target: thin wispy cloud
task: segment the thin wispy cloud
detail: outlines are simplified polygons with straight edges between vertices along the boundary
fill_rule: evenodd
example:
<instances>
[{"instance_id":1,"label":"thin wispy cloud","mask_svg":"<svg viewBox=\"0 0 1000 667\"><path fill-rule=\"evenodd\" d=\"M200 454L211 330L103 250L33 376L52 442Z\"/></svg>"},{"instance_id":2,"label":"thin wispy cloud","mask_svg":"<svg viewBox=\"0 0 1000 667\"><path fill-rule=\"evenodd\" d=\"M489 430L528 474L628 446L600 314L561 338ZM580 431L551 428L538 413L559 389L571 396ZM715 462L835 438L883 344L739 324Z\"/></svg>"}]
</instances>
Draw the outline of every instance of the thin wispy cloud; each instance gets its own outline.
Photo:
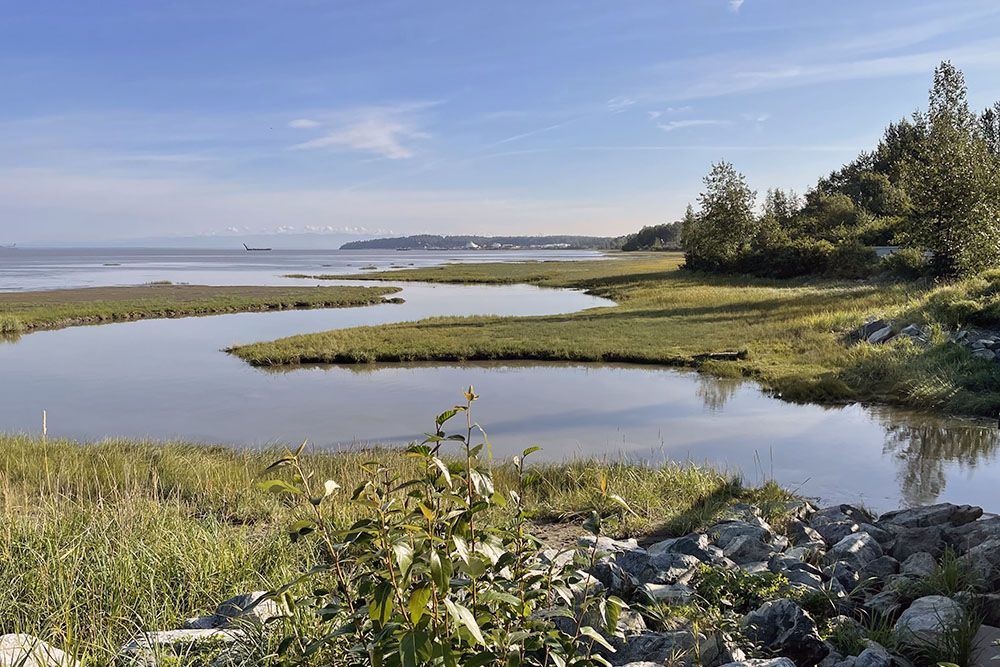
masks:
<instances>
[{"instance_id":1,"label":"thin wispy cloud","mask_svg":"<svg viewBox=\"0 0 1000 667\"><path fill-rule=\"evenodd\" d=\"M657 127L665 132L669 132L687 128L703 126L714 126L729 125L730 121L714 119L687 119L685 120L678 120L662 123L658 123Z\"/></svg>"},{"instance_id":2,"label":"thin wispy cloud","mask_svg":"<svg viewBox=\"0 0 1000 667\"><path fill-rule=\"evenodd\" d=\"M299 118L291 121L287 124L290 128L299 129L310 129L318 127L322 124L318 121L306 118Z\"/></svg>"},{"instance_id":3,"label":"thin wispy cloud","mask_svg":"<svg viewBox=\"0 0 1000 667\"><path fill-rule=\"evenodd\" d=\"M310 150L325 149L346 150L372 154L378 157L393 160L412 158L416 153L415 145L421 140L429 138L429 134L419 129L412 113L429 105L415 104L396 107L376 107L338 114L333 123L334 129L319 137L290 146L295 150Z\"/></svg>"},{"instance_id":4,"label":"thin wispy cloud","mask_svg":"<svg viewBox=\"0 0 1000 667\"><path fill-rule=\"evenodd\" d=\"M730 11L734 13L738 13L743 5L745 0L728 0L728 6Z\"/></svg>"}]
</instances>

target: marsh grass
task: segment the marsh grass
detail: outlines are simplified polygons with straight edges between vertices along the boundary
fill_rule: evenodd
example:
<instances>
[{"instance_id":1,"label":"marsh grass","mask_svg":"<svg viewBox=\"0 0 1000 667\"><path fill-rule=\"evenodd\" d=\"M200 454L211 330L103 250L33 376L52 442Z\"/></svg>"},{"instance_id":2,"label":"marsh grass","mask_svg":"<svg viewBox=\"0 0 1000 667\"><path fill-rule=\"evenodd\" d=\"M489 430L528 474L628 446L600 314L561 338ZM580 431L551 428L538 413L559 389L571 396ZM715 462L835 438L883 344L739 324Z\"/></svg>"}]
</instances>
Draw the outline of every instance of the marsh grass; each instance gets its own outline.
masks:
<instances>
[{"instance_id":1,"label":"marsh grass","mask_svg":"<svg viewBox=\"0 0 1000 667\"><path fill-rule=\"evenodd\" d=\"M330 287L217 287L175 284L164 282L132 287L87 288L38 292L0 293L0 335L15 335L39 329L47 329L78 325L155 318L194 316L241 312L293 309L349 307L400 301L396 298L386 298L398 292L399 288L342 286Z\"/></svg>"},{"instance_id":2,"label":"marsh grass","mask_svg":"<svg viewBox=\"0 0 1000 667\"><path fill-rule=\"evenodd\" d=\"M540 286L580 289L617 301L617 305L569 314L533 317L449 317L373 327L362 327L298 336L233 348L232 352L254 365L431 361L499 360L616 362L699 367L704 371L728 377L749 377L791 401L837 402L867 400L967 414L994 415L1000 410L1000 365L972 357L966 350L946 343L945 332L962 322L991 320L1000 310L1000 275L991 274L954 285L935 286L924 282L850 282L808 279L780 280L706 274L683 270L679 253L662 254L594 261L467 264L371 273L353 278L401 281L412 280L454 283L527 283ZM875 316L930 325L934 333L930 346L918 347L901 340L885 346L845 345L845 334ZM745 349L747 359L701 363L697 355Z\"/></svg>"},{"instance_id":3,"label":"marsh grass","mask_svg":"<svg viewBox=\"0 0 1000 667\"><path fill-rule=\"evenodd\" d=\"M0 600L0 633L28 632L100 664L139 630L176 628L188 617L211 612L217 603L239 592L271 588L295 578L316 557L304 543L290 545L284 527L301 516L300 509L253 486L276 452L241 450L177 443L111 440L88 444L20 435L0 435L0 578L6 585ZM524 497L537 523L575 521L600 503L600 477L631 502L634 513L620 516L619 533L679 533L710 524L728 503L740 500L777 504L788 495L775 489L745 489L732 475L694 466L668 465L656 468L625 462L583 460L532 466ZM416 463L389 449L355 450L305 455L305 464L323 479L361 480L373 460L400 474L413 474ZM346 526L359 518L359 507L350 503L332 503L328 510L335 525ZM510 463L494 462L493 473L498 490L505 493L517 479Z\"/></svg>"}]
</instances>

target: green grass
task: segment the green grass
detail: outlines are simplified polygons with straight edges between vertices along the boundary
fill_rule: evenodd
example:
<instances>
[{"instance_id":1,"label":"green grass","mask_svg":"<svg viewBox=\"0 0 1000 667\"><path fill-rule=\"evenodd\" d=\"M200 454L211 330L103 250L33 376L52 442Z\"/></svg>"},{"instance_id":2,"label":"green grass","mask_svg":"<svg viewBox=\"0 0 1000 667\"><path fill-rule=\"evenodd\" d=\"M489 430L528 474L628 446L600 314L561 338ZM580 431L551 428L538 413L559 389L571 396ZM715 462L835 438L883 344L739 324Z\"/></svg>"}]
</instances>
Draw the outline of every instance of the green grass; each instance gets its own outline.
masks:
<instances>
[{"instance_id":1,"label":"green grass","mask_svg":"<svg viewBox=\"0 0 1000 667\"><path fill-rule=\"evenodd\" d=\"M350 307L384 303L387 297L398 292L399 288L387 287L222 287L153 283L141 286L89 288L35 292L0 293L0 335L15 335L41 329L142 319L193 316L240 312L292 309Z\"/></svg>"},{"instance_id":2,"label":"green grass","mask_svg":"<svg viewBox=\"0 0 1000 667\"><path fill-rule=\"evenodd\" d=\"M290 545L283 528L302 511L255 487L260 471L276 457L275 451L243 451L188 444L114 440L85 444L20 435L0 435L0 580L6 582L0 600L0 633L29 632L100 664L138 630L177 628L184 618L210 612L218 602L242 591L272 588L293 578L312 561L303 543ZM617 533L667 532L677 534L710 524L732 501L751 501L775 508L790 496L773 485L760 489L745 489L730 475L702 467L669 465L658 469L621 462L576 461L537 465L525 500L536 509L540 535L565 542L581 532L573 525L548 523L555 521L575 522L599 501L601 476L607 478L609 489L627 498L637 515L624 515ZM401 472L416 464L391 449L308 454L305 466L320 478L339 480L348 490L367 475L363 464L376 459ZM330 504L333 522L344 527L358 518L363 511L349 502ZM501 494L510 489L516 478L510 464L497 464L494 474Z\"/></svg>"},{"instance_id":3,"label":"green grass","mask_svg":"<svg viewBox=\"0 0 1000 667\"><path fill-rule=\"evenodd\" d=\"M562 315L534 317L452 317L310 334L233 348L232 352L254 365L420 361L507 360L626 362L675 366L697 366L713 374L751 378L789 400L827 402L867 400L969 414L995 415L1000 408L1000 366L974 358L966 351L944 343L943 327L956 325L956 301L974 301L978 322L995 307L992 293L1000 294L1000 278L988 275L962 284L935 287L920 283L843 282L823 280L776 280L703 274L681 270L682 257L676 252L609 260L456 265L366 274L352 278L467 283L527 283L540 286L581 289L617 301L617 305ZM842 336L872 316L938 325L931 346L920 349L902 342L884 346L845 346ZM700 362L697 355L746 349L746 360Z\"/></svg>"}]
</instances>

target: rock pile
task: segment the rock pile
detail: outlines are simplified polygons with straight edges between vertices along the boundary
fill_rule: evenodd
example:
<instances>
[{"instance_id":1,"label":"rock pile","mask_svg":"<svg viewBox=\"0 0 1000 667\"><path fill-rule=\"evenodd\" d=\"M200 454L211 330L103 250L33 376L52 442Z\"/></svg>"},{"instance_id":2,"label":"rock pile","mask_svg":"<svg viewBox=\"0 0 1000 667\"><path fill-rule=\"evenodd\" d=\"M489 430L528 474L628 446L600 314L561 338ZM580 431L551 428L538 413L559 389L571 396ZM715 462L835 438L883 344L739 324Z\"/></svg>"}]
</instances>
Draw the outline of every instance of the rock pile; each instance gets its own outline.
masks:
<instances>
[{"instance_id":1,"label":"rock pile","mask_svg":"<svg viewBox=\"0 0 1000 667\"><path fill-rule=\"evenodd\" d=\"M704 530L642 546L635 540L597 539L600 555L587 589L619 596L631 605L620 616L617 635L607 638L616 651L603 654L612 665L632 667L697 664L703 667L910 667L913 650L935 645L967 621L974 608L988 625L1000 625L1000 517L985 517L979 507L944 503L893 511L875 517L863 508L845 504L818 509L804 500L787 503L779 529L767 522L758 508L745 504L733 505L726 518ZM141 633L123 646L115 664L142 667L195 663L212 667L247 664L248 629L282 616L282 609L258 590L222 602L212 615L189 619L181 629ZM707 570L737 573L742 577L779 582L767 599L757 600L735 622L713 627L691 622L680 610L707 601L702 578ZM76 667L79 663L58 649L28 635L0 636L0 664L30 667ZM949 561L970 583L959 592L939 586L946 549ZM864 635L864 621L879 617L893 635L892 645L882 646ZM838 652L834 629L859 630L849 656ZM540 558L558 562L573 557L571 553L546 550ZM810 600L824 602L824 619L813 616ZM584 537L579 543L586 548L595 545L593 537Z\"/></svg>"},{"instance_id":2,"label":"rock pile","mask_svg":"<svg viewBox=\"0 0 1000 667\"><path fill-rule=\"evenodd\" d=\"M868 322L847 335L847 341L851 344L866 342L873 345L882 345L901 337L907 338L919 345L926 345L930 339L930 332L927 328L910 324L896 331L896 325L891 321L884 319L876 319ZM994 331L978 329L962 329L949 334L947 339L950 343L964 347L970 351L972 355L978 358L1000 362L1000 331Z\"/></svg>"}]
</instances>

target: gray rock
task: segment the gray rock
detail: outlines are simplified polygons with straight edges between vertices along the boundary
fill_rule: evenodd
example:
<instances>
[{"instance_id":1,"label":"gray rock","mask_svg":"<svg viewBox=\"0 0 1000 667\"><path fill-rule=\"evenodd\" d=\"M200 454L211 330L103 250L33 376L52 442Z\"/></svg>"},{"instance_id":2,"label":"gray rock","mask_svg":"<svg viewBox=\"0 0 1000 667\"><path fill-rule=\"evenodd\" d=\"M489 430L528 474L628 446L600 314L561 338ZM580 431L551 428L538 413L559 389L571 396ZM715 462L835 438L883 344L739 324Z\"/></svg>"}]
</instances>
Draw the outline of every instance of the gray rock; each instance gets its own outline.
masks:
<instances>
[{"instance_id":1,"label":"gray rock","mask_svg":"<svg viewBox=\"0 0 1000 667\"><path fill-rule=\"evenodd\" d=\"M951 631L955 624L962 619L964 612L960 604L949 598L942 596L926 596L916 600L900 616L895 625L895 631L902 642L915 646L936 644L944 634Z\"/></svg>"},{"instance_id":2,"label":"gray rock","mask_svg":"<svg viewBox=\"0 0 1000 667\"><path fill-rule=\"evenodd\" d=\"M719 656L719 647L716 638L694 633L690 630L680 630L669 632L645 632L622 639L614 637L612 644L617 651L608 656L616 666L633 663L651 663L662 665L680 655L692 656L696 654L700 655L704 664L709 664Z\"/></svg>"},{"instance_id":3,"label":"gray rock","mask_svg":"<svg viewBox=\"0 0 1000 667\"><path fill-rule=\"evenodd\" d=\"M982 508L969 505L956 505L949 503L940 503L938 504L909 508L886 513L879 518L878 524L891 524L907 528L919 528L931 526L939 526L947 524L958 526L974 521L982 516L983 512Z\"/></svg>"},{"instance_id":4,"label":"gray rock","mask_svg":"<svg viewBox=\"0 0 1000 667\"><path fill-rule=\"evenodd\" d=\"M890 324L887 320L880 318L865 323L850 334L850 339L856 342L865 341L874 333L884 328Z\"/></svg>"},{"instance_id":5,"label":"gray rock","mask_svg":"<svg viewBox=\"0 0 1000 667\"><path fill-rule=\"evenodd\" d=\"M15 633L0 636L0 667L75 667L79 664L74 658L63 651L31 635Z\"/></svg>"},{"instance_id":6,"label":"gray rock","mask_svg":"<svg viewBox=\"0 0 1000 667\"><path fill-rule=\"evenodd\" d=\"M808 543L788 549L783 555L787 558L802 561L822 558L825 554L825 544L821 542L817 544Z\"/></svg>"},{"instance_id":7,"label":"gray rock","mask_svg":"<svg viewBox=\"0 0 1000 667\"><path fill-rule=\"evenodd\" d=\"M769 659L751 659L727 663L719 667L796 667L796 665L792 660L782 657Z\"/></svg>"},{"instance_id":8,"label":"gray rock","mask_svg":"<svg viewBox=\"0 0 1000 667\"><path fill-rule=\"evenodd\" d=\"M627 573L619 566L609 560L597 562L590 572L611 594L624 598L628 598L639 584L638 580Z\"/></svg>"},{"instance_id":9,"label":"gray rock","mask_svg":"<svg viewBox=\"0 0 1000 667\"><path fill-rule=\"evenodd\" d=\"M967 609L973 609L982 616L982 621L984 625L993 626L993 627L1000 626L1000 594L994 593L987 593L983 594L973 593L963 591L955 595L954 599Z\"/></svg>"},{"instance_id":10,"label":"gray rock","mask_svg":"<svg viewBox=\"0 0 1000 667\"><path fill-rule=\"evenodd\" d=\"M823 573L827 576L841 584L844 589L848 591L853 591L860 581L860 577L857 571L851 564L844 561L838 561L824 568Z\"/></svg>"},{"instance_id":11,"label":"gray rock","mask_svg":"<svg viewBox=\"0 0 1000 667\"><path fill-rule=\"evenodd\" d=\"M215 615L225 620L224 625L229 625L238 620L251 620L261 623L265 623L269 621L286 615L281 606L275 600L267 598L268 591L253 591L235 596L219 604L215 611Z\"/></svg>"},{"instance_id":12,"label":"gray rock","mask_svg":"<svg viewBox=\"0 0 1000 667\"><path fill-rule=\"evenodd\" d=\"M893 656L883 647L875 642L869 641L866 649L854 659L853 667L893 667L894 663Z\"/></svg>"},{"instance_id":13,"label":"gray rock","mask_svg":"<svg viewBox=\"0 0 1000 667\"><path fill-rule=\"evenodd\" d=\"M793 545L798 546L807 543L811 544L823 541L822 535L814 529L804 522L796 519L792 519L788 521L786 528L786 533Z\"/></svg>"},{"instance_id":14,"label":"gray rock","mask_svg":"<svg viewBox=\"0 0 1000 667\"><path fill-rule=\"evenodd\" d=\"M915 578L924 578L929 576L934 573L937 567L937 563L934 557L928 552L918 552L909 556L901 565L900 570L901 574Z\"/></svg>"},{"instance_id":15,"label":"gray rock","mask_svg":"<svg viewBox=\"0 0 1000 667\"><path fill-rule=\"evenodd\" d=\"M751 574L760 574L769 572L769 564L765 561L756 561L754 562L750 562L738 565L739 568Z\"/></svg>"},{"instance_id":16,"label":"gray rock","mask_svg":"<svg viewBox=\"0 0 1000 667\"><path fill-rule=\"evenodd\" d=\"M596 543L598 551L610 554L633 550L641 549L635 539L621 540L616 540L603 536L596 538ZM585 548L592 548L595 543L595 537L591 535L583 535L576 540L578 545Z\"/></svg>"},{"instance_id":17,"label":"gray rock","mask_svg":"<svg viewBox=\"0 0 1000 667\"><path fill-rule=\"evenodd\" d=\"M846 520L842 521L832 521L814 525L814 529L818 532L827 545L833 545L848 535L856 533L861 529L859 524L856 522Z\"/></svg>"},{"instance_id":18,"label":"gray rock","mask_svg":"<svg viewBox=\"0 0 1000 667\"><path fill-rule=\"evenodd\" d=\"M770 558L772 552L770 546L761 540L759 535L741 534L730 540L724 549L724 556L739 564L765 561Z\"/></svg>"},{"instance_id":19,"label":"gray rock","mask_svg":"<svg viewBox=\"0 0 1000 667\"><path fill-rule=\"evenodd\" d=\"M973 547L992 539L1000 539L1000 517L990 517L985 519L981 519L961 526L944 528L944 539L960 554Z\"/></svg>"},{"instance_id":20,"label":"gray rock","mask_svg":"<svg viewBox=\"0 0 1000 667\"><path fill-rule=\"evenodd\" d=\"M695 593L691 587L681 584L664 584L648 583L638 587L638 593L653 602L662 602L670 604L683 604L689 602Z\"/></svg>"},{"instance_id":21,"label":"gray rock","mask_svg":"<svg viewBox=\"0 0 1000 667\"><path fill-rule=\"evenodd\" d=\"M859 575L862 579L870 579L883 580L889 576L895 574L899 571L900 563L895 559L888 555L884 555L867 564L860 570Z\"/></svg>"},{"instance_id":22,"label":"gray rock","mask_svg":"<svg viewBox=\"0 0 1000 667\"><path fill-rule=\"evenodd\" d=\"M180 659L190 659L196 656L204 662L210 662L222 656L229 650L235 647L243 634L236 631L214 629L186 629L182 630L160 631L141 633L120 648L120 660L131 667L158 667L162 662Z\"/></svg>"},{"instance_id":23,"label":"gray rock","mask_svg":"<svg viewBox=\"0 0 1000 667\"><path fill-rule=\"evenodd\" d=\"M680 553L667 553L656 555L650 559L649 570L638 579L644 583L648 582L659 583L683 583L690 579L701 561L694 556Z\"/></svg>"},{"instance_id":24,"label":"gray rock","mask_svg":"<svg viewBox=\"0 0 1000 667\"><path fill-rule=\"evenodd\" d=\"M644 618L638 611L631 609L623 609L620 613L616 628L620 632L627 634L639 634L647 629Z\"/></svg>"},{"instance_id":25,"label":"gray rock","mask_svg":"<svg viewBox=\"0 0 1000 667\"><path fill-rule=\"evenodd\" d=\"M832 546L828 554L828 558L834 561L844 561L851 565L854 569L860 572L869 564L883 556L883 549L876 539L867 533L863 532L848 535Z\"/></svg>"},{"instance_id":26,"label":"gray rock","mask_svg":"<svg viewBox=\"0 0 1000 667\"><path fill-rule=\"evenodd\" d=\"M712 554L709 550L709 540L705 534L693 533L686 536L662 541L653 545L648 548L650 555L654 557L660 554L666 553L685 554L693 556L704 562L711 562Z\"/></svg>"},{"instance_id":27,"label":"gray rock","mask_svg":"<svg viewBox=\"0 0 1000 667\"><path fill-rule=\"evenodd\" d=\"M945 546L943 529L939 526L928 526L928 527L905 529L897 533L896 539L890 550L890 554L900 562L904 561L914 553L923 552L931 553L935 557L940 557Z\"/></svg>"},{"instance_id":28,"label":"gray rock","mask_svg":"<svg viewBox=\"0 0 1000 667\"><path fill-rule=\"evenodd\" d=\"M812 590L818 590L822 588L823 584L823 579L815 574L802 570L788 570L783 573L788 580L790 584L794 585L803 586Z\"/></svg>"},{"instance_id":29,"label":"gray rock","mask_svg":"<svg viewBox=\"0 0 1000 667\"><path fill-rule=\"evenodd\" d=\"M972 352L973 357L989 361L992 361L996 359L996 354L993 350L987 349L977 349Z\"/></svg>"},{"instance_id":30,"label":"gray rock","mask_svg":"<svg viewBox=\"0 0 1000 667\"><path fill-rule=\"evenodd\" d=\"M902 610L903 602L899 593L894 590L886 589L874 595L863 602L861 606L863 611L872 618L883 618L890 619L895 617Z\"/></svg>"},{"instance_id":31,"label":"gray rock","mask_svg":"<svg viewBox=\"0 0 1000 667\"><path fill-rule=\"evenodd\" d=\"M758 522L752 523L744 521L727 521L718 523L712 526L708 531L714 543L725 550L731 542L740 537L750 536L765 544L775 537L773 532L765 522L758 520Z\"/></svg>"},{"instance_id":32,"label":"gray rock","mask_svg":"<svg viewBox=\"0 0 1000 667\"><path fill-rule=\"evenodd\" d=\"M860 522L858 532L866 532L877 540L883 548L893 543L896 537L897 532L875 524Z\"/></svg>"},{"instance_id":33,"label":"gray rock","mask_svg":"<svg viewBox=\"0 0 1000 667\"><path fill-rule=\"evenodd\" d=\"M815 528L819 524L837 521L850 521L858 523L874 523L874 517L864 509L859 507L847 504L842 504L835 506L829 507L817 510L810 518L810 524Z\"/></svg>"},{"instance_id":34,"label":"gray rock","mask_svg":"<svg viewBox=\"0 0 1000 667\"><path fill-rule=\"evenodd\" d=\"M829 649L819 636L815 623L811 617L795 603L787 598L767 602L756 610L746 615L741 624L747 637L761 646L767 651L787 656L797 665L814 665L827 655Z\"/></svg>"},{"instance_id":35,"label":"gray rock","mask_svg":"<svg viewBox=\"0 0 1000 667\"><path fill-rule=\"evenodd\" d=\"M996 591L1000 585L1000 539L990 539L977 546L970 548L958 559L979 589L986 591Z\"/></svg>"},{"instance_id":36,"label":"gray rock","mask_svg":"<svg viewBox=\"0 0 1000 667\"><path fill-rule=\"evenodd\" d=\"M870 334L867 339L867 343L874 345L882 344L892 338L893 332L891 326L886 326Z\"/></svg>"}]
</instances>

